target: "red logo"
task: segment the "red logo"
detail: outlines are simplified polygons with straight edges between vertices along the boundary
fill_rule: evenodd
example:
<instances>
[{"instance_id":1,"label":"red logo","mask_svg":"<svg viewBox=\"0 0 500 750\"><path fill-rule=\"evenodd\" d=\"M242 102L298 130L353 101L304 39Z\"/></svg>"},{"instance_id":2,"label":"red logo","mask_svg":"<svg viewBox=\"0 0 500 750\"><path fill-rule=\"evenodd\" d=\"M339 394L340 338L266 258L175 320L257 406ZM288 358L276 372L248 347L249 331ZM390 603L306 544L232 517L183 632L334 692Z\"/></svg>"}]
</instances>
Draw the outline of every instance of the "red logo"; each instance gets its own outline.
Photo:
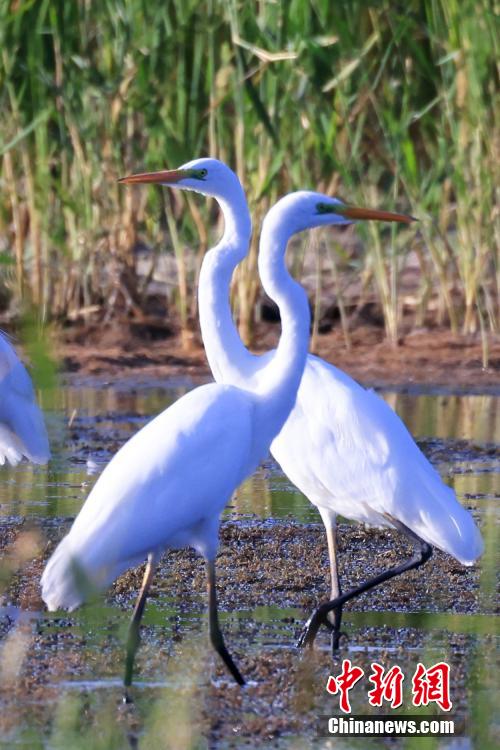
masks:
<instances>
[{"instance_id":1,"label":"red logo","mask_svg":"<svg viewBox=\"0 0 500 750\"><path fill-rule=\"evenodd\" d=\"M449 711L452 707L449 685L450 669L449 665L444 662L440 662L427 669L420 663L418 665L412 680L412 700L414 706L426 706L431 702L435 702L445 711Z\"/></svg>"},{"instance_id":2,"label":"red logo","mask_svg":"<svg viewBox=\"0 0 500 750\"><path fill-rule=\"evenodd\" d=\"M369 704L373 706L382 706L383 701L390 702L392 709L396 708L402 705L403 701L403 694L402 687L404 678L404 674L399 666L395 665L384 674L384 668L379 664L375 662L371 666L372 671L369 677L369 681L373 683L374 687L368 692Z\"/></svg>"},{"instance_id":3,"label":"red logo","mask_svg":"<svg viewBox=\"0 0 500 750\"><path fill-rule=\"evenodd\" d=\"M427 669L419 662L412 678L412 702L414 706L426 706L433 701L443 710L448 711L453 707L450 698L450 666L444 662L439 662ZM380 707L385 700L393 710L403 704L403 682L405 677L400 667L396 664L386 671L378 662L372 662L371 671L368 678L373 686L368 692L368 700L370 705ZM326 687L327 692L332 695L340 694L339 707L345 713L350 713L349 691L363 678L365 673L363 669L353 665L349 659L344 659L342 663L342 672L336 677L329 675Z\"/></svg>"},{"instance_id":4,"label":"red logo","mask_svg":"<svg viewBox=\"0 0 500 750\"><path fill-rule=\"evenodd\" d=\"M340 709L345 713L351 713L351 707L349 701L349 692L352 688L364 675L364 670L356 666L352 667L349 659L344 659L342 665L342 672L337 678L330 676L327 683L326 689L328 693L333 694L340 693Z\"/></svg>"}]
</instances>

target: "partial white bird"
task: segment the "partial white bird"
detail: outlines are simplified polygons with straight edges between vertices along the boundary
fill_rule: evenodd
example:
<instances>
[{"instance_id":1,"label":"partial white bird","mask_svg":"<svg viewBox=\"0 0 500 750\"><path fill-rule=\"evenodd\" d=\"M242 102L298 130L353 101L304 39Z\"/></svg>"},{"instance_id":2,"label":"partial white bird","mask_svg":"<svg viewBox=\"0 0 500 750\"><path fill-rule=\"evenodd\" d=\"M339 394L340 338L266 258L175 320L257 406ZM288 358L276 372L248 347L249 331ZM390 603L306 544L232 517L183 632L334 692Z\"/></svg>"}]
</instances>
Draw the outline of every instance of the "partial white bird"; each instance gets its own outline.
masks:
<instances>
[{"instance_id":1,"label":"partial white bird","mask_svg":"<svg viewBox=\"0 0 500 750\"><path fill-rule=\"evenodd\" d=\"M46 464L50 457L49 443L42 413L36 402L33 386L29 375L6 336L0 331L0 465L4 465L6 461L15 466L24 457L35 464Z\"/></svg>"},{"instance_id":2,"label":"partial white bird","mask_svg":"<svg viewBox=\"0 0 500 750\"><path fill-rule=\"evenodd\" d=\"M377 394L362 387L345 373L320 358L309 355L294 406L285 424L271 446L271 452L287 476L319 510L326 529L331 571L331 602L324 605L313 623L314 628L319 620L329 626L325 612L333 611L332 647L338 647L342 609L337 554L336 519L338 514L359 522L396 528L405 533L419 549L408 562L378 576L343 596L342 603L385 580L421 564L430 556L430 544L450 554L465 565L472 565L484 549L481 535L470 513L460 505L452 489L446 485L418 447L402 421ZM193 187L197 192L214 197L222 209L225 225L223 237L205 256L200 275L199 298L200 321L207 358L216 381L244 388L260 388L268 376L272 352L257 356L248 351L241 340L233 320L229 299L229 286L234 269L247 254L251 231L250 219L245 195L237 176L219 160L203 158L190 162L176 170L140 175L135 181L162 184L174 188L194 189L184 178L193 169L205 169L205 180ZM336 213L329 216L328 224L347 225L360 220L378 220L410 223L413 217L393 213L350 206L332 197L328 203L336 205ZM272 262L275 244L283 231L283 215L271 209L260 244L259 264L264 265L277 284L284 272L282 266ZM289 198L299 216L308 193ZM311 629L303 633L299 644L312 643L314 637Z\"/></svg>"},{"instance_id":3,"label":"partial white bird","mask_svg":"<svg viewBox=\"0 0 500 750\"><path fill-rule=\"evenodd\" d=\"M142 429L120 449L100 476L69 532L52 555L42 576L42 597L51 611L60 608L75 609L85 598L84 581L100 589L109 585L120 573L148 558L146 573L129 632L124 686L131 685L134 657L139 639L139 625L154 567L163 551L188 545L194 547L207 561L209 604L209 626L212 643L236 681L243 685L243 678L226 649L218 623L215 587L215 560L221 512L235 489L267 453L271 442L282 426L295 401L307 353L310 319L306 293L287 273L284 257L287 241L291 234L310 227L328 224L335 204L325 196L307 193L299 201L290 196L277 203L264 222L262 240L272 242L272 249L260 258L259 271L268 293L278 304L283 326L280 342L258 384L243 388L222 384L208 384L188 393ZM183 169L178 177L186 188L196 189L208 180L208 171L202 166ZM148 182L144 177L133 176L121 180L126 183Z\"/></svg>"}]
</instances>

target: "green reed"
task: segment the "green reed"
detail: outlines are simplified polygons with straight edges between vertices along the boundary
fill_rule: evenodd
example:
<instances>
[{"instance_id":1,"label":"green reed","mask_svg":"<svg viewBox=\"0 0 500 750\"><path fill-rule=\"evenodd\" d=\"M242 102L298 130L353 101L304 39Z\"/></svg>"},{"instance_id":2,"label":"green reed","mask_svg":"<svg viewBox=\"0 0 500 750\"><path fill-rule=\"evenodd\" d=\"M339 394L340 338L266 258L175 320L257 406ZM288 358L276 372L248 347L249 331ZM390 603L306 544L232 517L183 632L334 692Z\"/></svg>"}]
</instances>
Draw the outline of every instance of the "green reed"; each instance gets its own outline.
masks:
<instances>
[{"instance_id":1,"label":"green reed","mask_svg":"<svg viewBox=\"0 0 500 750\"><path fill-rule=\"evenodd\" d=\"M1 166L0 239L14 266L0 265L0 284L11 297L36 303L45 318L78 318L99 310L139 314L144 295L133 272L133 245L139 235L153 248L175 254L179 285L169 302L176 306L181 329L188 328L196 311L194 291L198 274L187 263L186 247L203 249L212 238L214 205L144 189L140 195L116 186L116 178L129 171L177 165L190 158L211 153L234 165L245 185L257 225L268 206L283 192L303 187L334 191L347 199L411 211L422 220L411 232L389 232L383 227L365 227L366 254L351 261L368 282L382 310L388 337L396 341L404 310L399 291L400 276L413 252L422 258L421 286L414 312L416 325L425 319L436 296L439 319L456 332L482 332L486 360L488 332L498 330L498 261L494 250L500 234L492 169L499 144L494 119L496 90L494 17L490 0L430 0L405 3L333 3L328 0L248 3L241 0L173 0L167 4L138 0L7 2L0 3L0 146ZM234 284L233 299L243 335L250 340L259 288L256 273L256 241Z\"/></svg>"}]
</instances>

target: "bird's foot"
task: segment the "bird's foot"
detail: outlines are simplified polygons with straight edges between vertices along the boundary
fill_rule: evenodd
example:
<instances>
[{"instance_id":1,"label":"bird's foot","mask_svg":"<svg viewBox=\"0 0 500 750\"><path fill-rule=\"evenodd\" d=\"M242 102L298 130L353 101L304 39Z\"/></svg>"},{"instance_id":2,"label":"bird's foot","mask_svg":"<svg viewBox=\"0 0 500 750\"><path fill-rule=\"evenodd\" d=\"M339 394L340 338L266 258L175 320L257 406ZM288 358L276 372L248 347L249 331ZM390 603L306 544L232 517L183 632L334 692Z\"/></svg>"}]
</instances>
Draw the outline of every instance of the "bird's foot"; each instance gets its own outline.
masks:
<instances>
[{"instance_id":1,"label":"bird's foot","mask_svg":"<svg viewBox=\"0 0 500 750\"><path fill-rule=\"evenodd\" d=\"M332 628L331 624L321 612L321 608L317 608L311 615L303 627L296 645L299 648L312 647L318 630L321 624L325 624L330 629Z\"/></svg>"},{"instance_id":2,"label":"bird's foot","mask_svg":"<svg viewBox=\"0 0 500 750\"><path fill-rule=\"evenodd\" d=\"M308 620L302 628L301 632L298 639L296 643L296 648L304 648L308 630L309 620Z\"/></svg>"},{"instance_id":3,"label":"bird's foot","mask_svg":"<svg viewBox=\"0 0 500 750\"><path fill-rule=\"evenodd\" d=\"M124 686L124 690L122 698L122 703L125 705L133 705L134 703L133 696L132 698L130 686Z\"/></svg>"},{"instance_id":4,"label":"bird's foot","mask_svg":"<svg viewBox=\"0 0 500 750\"><path fill-rule=\"evenodd\" d=\"M346 631L341 631L333 627L332 626L331 635L331 648L332 656L333 658L340 647L340 639L343 637L348 638Z\"/></svg>"}]
</instances>

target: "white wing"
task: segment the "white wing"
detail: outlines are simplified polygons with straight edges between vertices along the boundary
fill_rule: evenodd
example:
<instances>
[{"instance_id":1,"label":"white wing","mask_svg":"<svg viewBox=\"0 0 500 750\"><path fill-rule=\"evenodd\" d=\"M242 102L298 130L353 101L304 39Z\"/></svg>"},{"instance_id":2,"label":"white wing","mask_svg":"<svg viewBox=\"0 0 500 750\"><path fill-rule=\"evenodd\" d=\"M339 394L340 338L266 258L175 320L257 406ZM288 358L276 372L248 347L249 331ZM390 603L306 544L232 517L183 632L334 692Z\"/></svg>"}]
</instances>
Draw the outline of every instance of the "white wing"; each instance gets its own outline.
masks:
<instances>
[{"instance_id":1,"label":"white wing","mask_svg":"<svg viewBox=\"0 0 500 750\"><path fill-rule=\"evenodd\" d=\"M240 390L227 386L210 384L191 391L149 423L125 444L106 467L86 501L66 538L62 541L47 565L42 578L42 595L51 610L60 607L75 608L83 599L72 573L72 565L76 565L99 587L104 587L126 569L141 562L148 553L171 547L193 546L207 557L215 554L219 516L234 490L255 467L261 456L255 454L252 441L254 401Z\"/></svg>"},{"instance_id":2,"label":"white wing","mask_svg":"<svg viewBox=\"0 0 500 750\"><path fill-rule=\"evenodd\" d=\"M310 355L298 393L296 404L280 434L272 443L271 451L287 475L313 503L351 519L376 525L391 525L385 514L394 516L428 542L448 552L465 564L471 564L481 553L483 546L481 536L470 514L458 502L452 489L445 485L438 474L419 449L402 421L386 403L372 391L366 390L344 373L320 359Z\"/></svg>"},{"instance_id":3,"label":"white wing","mask_svg":"<svg viewBox=\"0 0 500 750\"><path fill-rule=\"evenodd\" d=\"M31 380L24 366L18 358L14 349L5 337L0 332L0 464L4 464L7 459L14 466L24 456L34 463L46 463L50 457L50 452L47 434L42 414L37 404Z\"/></svg>"}]
</instances>

